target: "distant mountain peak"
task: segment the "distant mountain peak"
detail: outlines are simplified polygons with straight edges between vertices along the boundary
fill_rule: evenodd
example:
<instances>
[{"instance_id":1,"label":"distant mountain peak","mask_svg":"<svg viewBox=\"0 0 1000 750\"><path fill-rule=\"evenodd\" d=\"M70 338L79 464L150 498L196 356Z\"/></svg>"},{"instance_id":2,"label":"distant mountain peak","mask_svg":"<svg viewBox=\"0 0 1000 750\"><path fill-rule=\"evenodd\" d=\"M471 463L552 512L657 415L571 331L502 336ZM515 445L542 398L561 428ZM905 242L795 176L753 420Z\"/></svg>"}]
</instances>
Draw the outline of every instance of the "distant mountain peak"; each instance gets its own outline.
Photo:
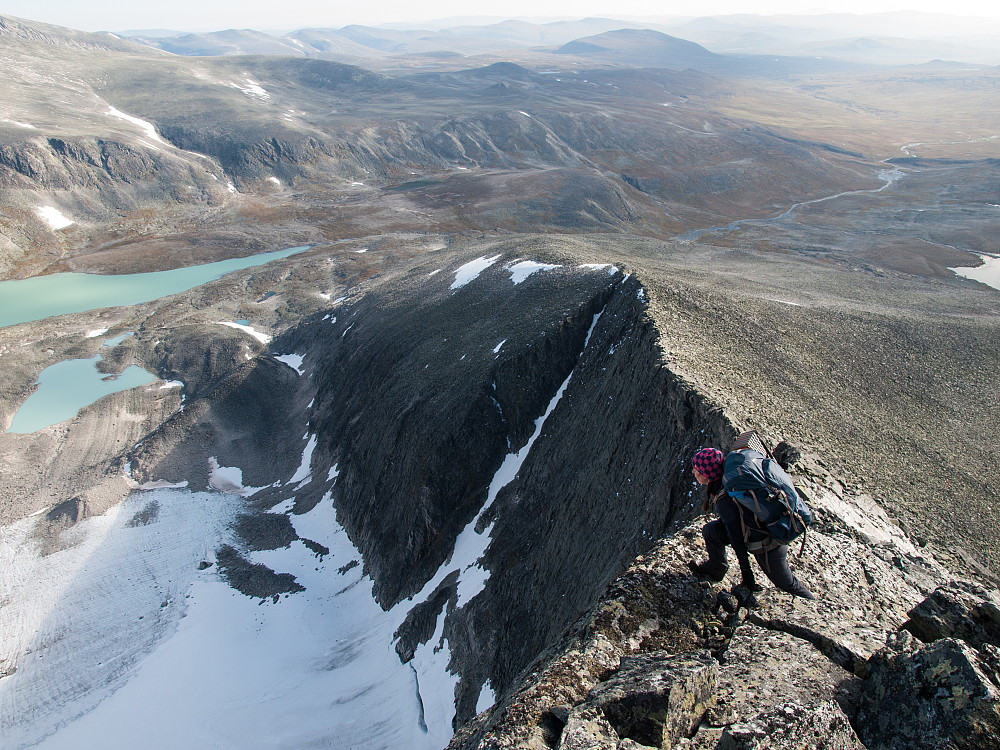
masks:
<instances>
[{"instance_id":1,"label":"distant mountain peak","mask_svg":"<svg viewBox=\"0 0 1000 750\"><path fill-rule=\"evenodd\" d=\"M557 54L568 54L609 58L618 61L628 61L652 67L689 66L695 62L718 58L715 54L698 44L649 29L624 28L574 40L556 50Z\"/></svg>"}]
</instances>

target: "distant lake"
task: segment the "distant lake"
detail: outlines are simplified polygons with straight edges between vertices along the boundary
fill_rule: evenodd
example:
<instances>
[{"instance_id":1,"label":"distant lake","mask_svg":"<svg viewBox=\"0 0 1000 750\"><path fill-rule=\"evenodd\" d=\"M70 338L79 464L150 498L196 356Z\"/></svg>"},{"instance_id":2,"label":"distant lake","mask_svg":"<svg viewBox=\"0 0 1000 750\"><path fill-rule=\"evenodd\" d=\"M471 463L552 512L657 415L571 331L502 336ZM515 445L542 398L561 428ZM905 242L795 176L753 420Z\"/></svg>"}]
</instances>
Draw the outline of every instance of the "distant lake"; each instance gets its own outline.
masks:
<instances>
[{"instance_id":1,"label":"distant lake","mask_svg":"<svg viewBox=\"0 0 1000 750\"><path fill-rule=\"evenodd\" d=\"M955 267L950 269L958 275L967 278L975 280L998 289L1000 289L1000 257L980 254L984 264L975 268L965 267Z\"/></svg>"},{"instance_id":2,"label":"distant lake","mask_svg":"<svg viewBox=\"0 0 1000 750\"><path fill-rule=\"evenodd\" d=\"M222 261L164 271L137 274L111 275L76 273L61 273L18 280L0 282L0 327L94 309L138 304L186 291L235 271L257 266L307 250L311 246L299 246L291 248Z\"/></svg>"}]
</instances>

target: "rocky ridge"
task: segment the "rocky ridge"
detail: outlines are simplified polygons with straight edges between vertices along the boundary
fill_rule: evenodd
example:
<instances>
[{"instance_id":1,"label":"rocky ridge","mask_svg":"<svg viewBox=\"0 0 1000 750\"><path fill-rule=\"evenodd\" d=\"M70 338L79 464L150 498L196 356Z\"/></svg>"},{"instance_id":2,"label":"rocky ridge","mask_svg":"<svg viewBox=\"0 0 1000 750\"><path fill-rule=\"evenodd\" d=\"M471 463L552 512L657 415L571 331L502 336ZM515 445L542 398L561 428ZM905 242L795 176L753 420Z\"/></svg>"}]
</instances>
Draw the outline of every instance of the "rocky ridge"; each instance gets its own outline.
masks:
<instances>
[{"instance_id":1,"label":"rocky ridge","mask_svg":"<svg viewBox=\"0 0 1000 750\"><path fill-rule=\"evenodd\" d=\"M568 388L516 479L486 508L478 527L493 538L481 562L490 573L482 594L459 606L456 569L427 598L415 603L397 635L396 650L404 662L430 640L440 617L458 676L455 748L492 747L685 747L785 747L806 736L817 747L888 747L913 727L881 727L877 718L898 714L877 686L902 674L923 680L914 659L966 660L965 671L942 669L959 681L945 686L966 703L944 707L948 717L974 704L979 714L933 724L951 738L995 733L994 631L952 614L916 616L921 607L951 613L945 586L966 587L962 606L975 623L990 620L995 595L956 579L927 549L914 544L860 486L846 487L814 456L783 450L819 517L793 567L819 597L811 603L769 589L761 595L695 580L685 563L703 555L686 459L700 445L726 445L737 431L727 414L663 364L659 329L647 316L640 281L621 273L546 272L505 300L508 263L485 271L473 290L450 290L406 274L330 314L318 315L274 342L279 351L307 351L307 385L283 366L258 362L210 389L184 412L185 427L169 427L132 455L137 476L181 470L210 447L225 463L287 445L283 462L291 472L305 414L317 439L311 470L327 478L297 492L296 512L305 511L336 483L337 514L359 549L384 608L413 595L439 569L446 570L453 539L482 505L486 487L505 453L525 445L532 421L569 373ZM285 416L283 432L251 439L262 394L276 389L285 395L271 406ZM245 522L249 549L287 545L288 531ZM959 635L971 644L920 647L903 629L908 627L928 640ZM487 684L500 696L497 707L473 719L482 689ZM517 317L520 321L493 353L483 332L503 330ZM258 570L247 595L267 596L267 574ZM283 496L277 488L258 495L262 511ZM250 470L248 484L268 481ZM598 430L602 439L580 441Z\"/></svg>"},{"instance_id":2,"label":"rocky ridge","mask_svg":"<svg viewBox=\"0 0 1000 750\"><path fill-rule=\"evenodd\" d=\"M460 729L448 748L579 748L621 750L644 747L717 749L814 748L981 748L994 746L1000 733L1000 678L997 659L1000 630L1000 592L954 577L927 553L911 544L880 508L863 497L847 491L814 460L804 459L791 468L818 514L801 554L790 556L795 573L817 593L815 602L798 599L770 587L756 595L737 585L731 572L725 582L714 584L692 577L685 563L704 556L699 519L639 557L553 647L520 676L515 689L490 710Z\"/></svg>"}]
</instances>

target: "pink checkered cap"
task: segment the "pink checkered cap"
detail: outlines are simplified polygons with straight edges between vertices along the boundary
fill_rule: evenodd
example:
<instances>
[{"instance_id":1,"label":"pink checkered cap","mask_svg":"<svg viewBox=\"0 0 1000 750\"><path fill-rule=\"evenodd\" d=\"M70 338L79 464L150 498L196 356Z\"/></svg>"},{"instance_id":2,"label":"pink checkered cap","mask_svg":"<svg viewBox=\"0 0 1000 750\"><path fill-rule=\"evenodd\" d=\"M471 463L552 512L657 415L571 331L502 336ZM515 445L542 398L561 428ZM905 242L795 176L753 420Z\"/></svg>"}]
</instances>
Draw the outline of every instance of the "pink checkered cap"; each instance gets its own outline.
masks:
<instances>
[{"instance_id":1,"label":"pink checkered cap","mask_svg":"<svg viewBox=\"0 0 1000 750\"><path fill-rule=\"evenodd\" d=\"M711 481L721 478L723 474L724 456L720 450L713 448L703 448L694 454L692 461L694 467Z\"/></svg>"}]
</instances>

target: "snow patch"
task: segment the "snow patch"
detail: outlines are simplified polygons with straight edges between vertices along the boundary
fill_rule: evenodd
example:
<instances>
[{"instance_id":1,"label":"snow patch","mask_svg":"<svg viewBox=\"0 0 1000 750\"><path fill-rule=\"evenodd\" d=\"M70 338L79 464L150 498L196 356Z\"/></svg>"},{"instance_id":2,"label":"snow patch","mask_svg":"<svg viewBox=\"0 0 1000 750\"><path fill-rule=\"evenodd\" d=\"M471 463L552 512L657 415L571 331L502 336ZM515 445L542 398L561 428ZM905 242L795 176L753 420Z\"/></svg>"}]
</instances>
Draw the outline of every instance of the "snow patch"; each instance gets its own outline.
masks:
<instances>
[{"instance_id":1,"label":"snow patch","mask_svg":"<svg viewBox=\"0 0 1000 750\"><path fill-rule=\"evenodd\" d=\"M57 209L51 206L36 207L36 213L49 225L50 229L55 230L62 229L75 223L75 221L70 219L65 216Z\"/></svg>"},{"instance_id":2,"label":"snow patch","mask_svg":"<svg viewBox=\"0 0 1000 750\"><path fill-rule=\"evenodd\" d=\"M86 338L95 338L101 336L106 333L110 329L106 328L99 329L95 329L88 331L85 335Z\"/></svg>"},{"instance_id":3,"label":"snow patch","mask_svg":"<svg viewBox=\"0 0 1000 750\"><path fill-rule=\"evenodd\" d=\"M256 330L252 326L235 322L221 321L216 321L216 324L236 329L244 332L261 342L261 343L266 344L270 342L272 337L269 335Z\"/></svg>"},{"instance_id":4,"label":"snow patch","mask_svg":"<svg viewBox=\"0 0 1000 750\"><path fill-rule=\"evenodd\" d=\"M224 583L215 564L199 572L199 562L214 562L213 548L232 541L228 527L242 503L237 497L159 490L151 495L131 496L120 513L117 533L101 534L101 519L86 519L81 525L95 538L63 555L43 557L31 549L26 531L15 537L5 528L0 539L0 580L17 588L0 612L0 643L21 638L34 650L14 674L0 680L0 705L5 747L36 746L40 750L141 747L156 750L187 747L252 748L348 747L358 750L389 748L439 750L451 740L456 677L447 672L448 649L438 627L433 640L418 649L413 664L402 664L391 643L410 603L386 613L375 601L359 553L338 523L329 493L309 513L288 516L298 535L330 550L321 556L298 540L286 548L246 554L249 561L292 576L306 589L273 603L242 596ZM150 524L129 527L126 522L145 507Z\"/></svg>"},{"instance_id":5,"label":"snow patch","mask_svg":"<svg viewBox=\"0 0 1000 750\"><path fill-rule=\"evenodd\" d=\"M503 339L493 350L494 355L495 354L499 353L500 350L503 346L506 343L507 339Z\"/></svg>"},{"instance_id":6,"label":"snow patch","mask_svg":"<svg viewBox=\"0 0 1000 750\"><path fill-rule=\"evenodd\" d=\"M132 116L122 112L113 107L109 106L108 115L127 121L137 126L145 132L150 139L158 143L166 144L158 135L153 124L149 122Z\"/></svg>"},{"instance_id":7,"label":"snow patch","mask_svg":"<svg viewBox=\"0 0 1000 750\"><path fill-rule=\"evenodd\" d=\"M607 270L608 274L613 276L619 272L619 269L615 266L611 264L581 264L578 268L590 270Z\"/></svg>"},{"instance_id":8,"label":"snow patch","mask_svg":"<svg viewBox=\"0 0 1000 750\"><path fill-rule=\"evenodd\" d=\"M184 384L182 381L170 380L171 381L166 381L160 386L160 390L163 390L175 388L183 388Z\"/></svg>"},{"instance_id":9,"label":"snow patch","mask_svg":"<svg viewBox=\"0 0 1000 750\"><path fill-rule=\"evenodd\" d=\"M13 120L9 119L4 119L3 122L6 122L22 128L31 129L38 129L34 125Z\"/></svg>"},{"instance_id":10,"label":"snow patch","mask_svg":"<svg viewBox=\"0 0 1000 750\"><path fill-rule=\"evenodd\" d=\"M453 290L457 289L469 283L474 280L486 269L498 261L502 256L499 254L491 257L480 257L461 266L455 273L455 279L449 288Z\"/></svg>"},{"instance_id":11,"label":"snow patch","mask_svg":"<svg viewBox=\"0 0 1000 750\"><path fill-rule=\"evenodd\" d=\"M275 184L280 186L281 182L278 178L274 176L271 176L267 178L267 179Z\"/></svg>"},{"instance_id":12,"label":"snow patch","mask_svg":"<svg viewBox=\"0 0 1000 750\"><path fill-rule=\"evenodd\" d=\"M8 674L0 681L0 714L5 748L44 747L170 747L169 739L147 744L161 729L151 732L149 723L127 743L108 734L112 726L97 725L86 741L77 741L72 731L48 736L103 704L134 675L142 659L177 630L186 609L185 594L192 583L208 575L197 568L206 555L206 543L226 539L239 501L235 498L208 493L160 490L130 496L103 515L86 518L60 534L61 550L43 555L35 535L39 517L28 518L0 529L0 661ZM175 707L172 695L192 688L185 678L172 684L185 690L163 690L146 707L169 716ZM134 724L145 723L149 714L138 706ZM186 723L176 717L162 726Z\"/></svg>"},{"instance_id":13,"label":"snow patch","mask_svg":"<svg viewBox=\"0 0 1000 750\"><path fill-rule=\"evenodd\" d=\"M301 463L299 467L287 483L288 484L299 482L295 489L297 490L312 480L312 478L310 466L313 452L317 444L317 436L306 433L303 438L308 438L307 444L303 451Z\"/></svg>"},{"instance_id":14,"label":"snow patch","mask_svg":"<svg viewBox=\"0 0 1000 750\"><path fill-rule=\"evenodd\" d=\"M209 486L221 492L248 497L265 488L263 487L245 487L242 483L242 470L237 467L222 467L214 456L208 459L210 469L209 478Z\"/></svg>"},{"instance_id":15,"label":"snow patch","mask_svg":"<svg viewBox=\"0 0 1000 750\"><path fill-rule=\"evenodd\" d=\"M275 359L284 363L296 371L300 376L304 374L304 370L302 368L302 363L304 359L304 355L294 354L284 354L282 355L273 355Z\"/></svg>"},{"instance_id":16,"label":"snow patch","mask_svg":"<svg viewBox=\"0 0 1000 750\"><path fill-rule=\"evenodd\" d=\"M508 267L507 271L510 271L513 284L517 285L536 272L552 270L562 267L558 265L543 264L533 261L521 261Z\"/></svg>"},{"instance_id":17,"label":"snow patch","mask_svg":"<svg viewBox=\"0 0 1000 750\"><path fill-rule=\"evenodd\" d=\"M477 702L476 713L479 714L491 708L496 703L496 696L488 681L481 688Z\"/></svg>"},{"instance_id":18,"label":"snow patch","mask_svg":"<svg viewBox=\"0 0 1000 750\"><path fill-rule=\"evenodd\" d=\"M229 85L238 89L250 97L263 101L270 99L270 94L258 83L246 77L244 84L234 83L230 83Z\"/></svg>"}]
</instances>

